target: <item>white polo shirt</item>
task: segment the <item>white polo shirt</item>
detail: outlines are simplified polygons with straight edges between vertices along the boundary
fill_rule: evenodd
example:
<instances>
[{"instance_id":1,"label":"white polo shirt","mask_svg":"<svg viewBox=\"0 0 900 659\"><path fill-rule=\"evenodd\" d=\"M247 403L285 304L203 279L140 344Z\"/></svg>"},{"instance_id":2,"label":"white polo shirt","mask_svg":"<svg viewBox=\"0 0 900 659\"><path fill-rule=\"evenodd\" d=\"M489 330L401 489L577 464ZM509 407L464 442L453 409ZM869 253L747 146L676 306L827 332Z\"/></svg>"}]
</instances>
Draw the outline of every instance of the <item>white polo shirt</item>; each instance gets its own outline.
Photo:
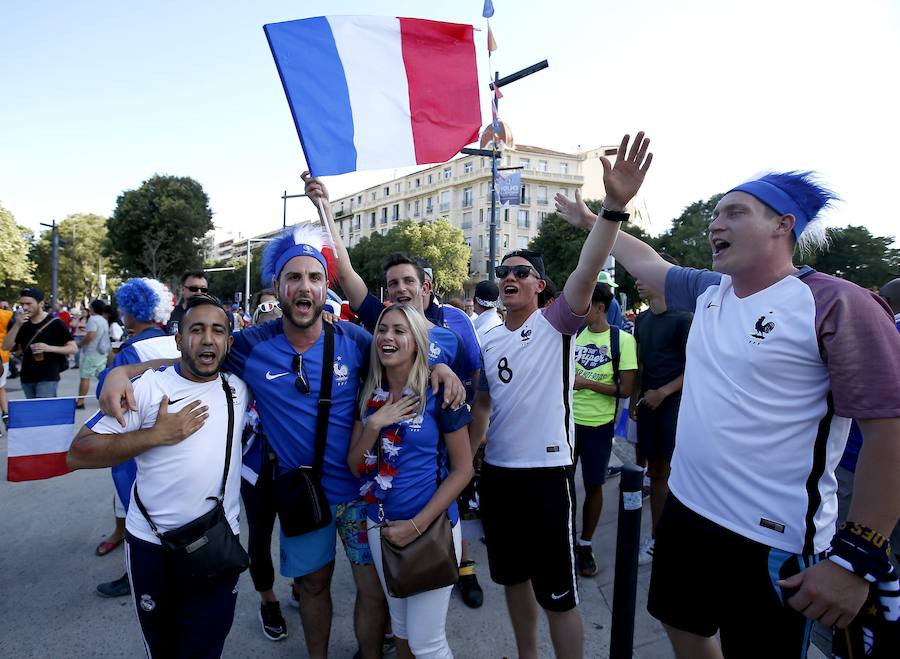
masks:
<instances>
[{"instance_id":1,"label":"white polo shirt","mask_svg":"<svg viewBox=\"0 0 900 659\"><path fill-rule=\"evenodd\" d=\"M668 272L665 291L667 307L695 312L687 344L687 360L669 488L687 507L718 524L752 540L793 553L811 554L826 550L833 535L837 511L835 470L844 449L851 419L900 417L900 337L883 302L874 294L851 283L806 268L748 297L736 297L729 275L677 267Z\"/></svg>"},{"instance_id":2,"label":"white polo shirt","mask_svg":"<svg viewBox=\"0 0 900 659\"><path fill-rule=\"evenodd\" d=\"M122 428L114 418L98 413L86 423L96 433L117 434L153 427L163 395L170 400L168 412L174 414L196 399L209 407L209 416L202 428L179 443L169 446L157 446L136 457L137 471L135 486L148 513L160 532L171 530L192 521L212 509L214 502L206 498L219 496L223 476L228 416L225 395L220 378L204 383L190 381L179 374L178 365L155 371L147 371L134 382L134 396L139 410L126 413L126 427ZM225 513L234 533L239 533L239 500L243 419L248 400L247 386L235 375L227 375L227 381L233 393L234 422L231 457L224 503ZM126 519L126 529L137 538L156 544L160 544L137 505L130 505Z\"/></svg>"}]
</instances>

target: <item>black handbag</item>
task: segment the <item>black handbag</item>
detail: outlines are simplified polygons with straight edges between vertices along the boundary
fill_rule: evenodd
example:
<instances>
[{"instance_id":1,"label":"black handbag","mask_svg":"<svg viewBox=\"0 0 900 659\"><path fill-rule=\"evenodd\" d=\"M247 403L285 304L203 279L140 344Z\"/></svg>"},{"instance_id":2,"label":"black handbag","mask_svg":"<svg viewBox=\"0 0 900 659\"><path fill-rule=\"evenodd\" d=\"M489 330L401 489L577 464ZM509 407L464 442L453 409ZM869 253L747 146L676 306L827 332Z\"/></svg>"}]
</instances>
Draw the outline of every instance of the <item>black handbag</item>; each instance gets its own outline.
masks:
<instances>
[{"instance_id":1,"label":"black handbag","mask_svg":"<svg viewBox=\"0 0 900 659\"><path fill-rule=\"evenodd\" d=\"M452 528L448 512L444 511L433 520L426 530L408 544L402 547L391 542L381 532L380 539L384 579L389 595L396 598L405 598L424 592L456 584L459 579L459 568L452 533ZM378 461L382 461L383 453L381 436L376 440ZM439 488L441 481L441 467L438 459L436 482ZM438 451L442 451L443 435L439 436ZM383 506L379 504L379 517L384 521Z\"/></svg>"},{"instance_id":2,"label":"black handbag","mask_svg":"<svg viewBox=\"0 0 900 659\"><path fill-rule=\"evenodd\" d=\"M235 577L249 567L249 556L240 543L238 536L234 534L225 514L223 502L231 458L234 426L234 413L231 389L223 373L221 380L226 399L228 414L228 431L226 439L225 461L221 489L219 497L207 497L215 502L213 509L181 527L160 533L140 499L136 485L134 491L134 500L168 555L177 578L186 586L202 588L229 577Z\"/></svg>"},{"instance_id":3,"label":"black handbag","mask_svg":"<svg viewBox=\"0 0 900 659\"><path fill-rule=\"evenodd\" d=\"M332 514L321 481L330 409L333 378L334 334L333 325L323 322L324 342L322 372L317 414L313 465L293 468L275 477L272 483L273 499L283 533L289 538L321 529L332 522ZM273 473L277 473L277 457L271 454L274 464Z\"/></svg>"}]
</instances>

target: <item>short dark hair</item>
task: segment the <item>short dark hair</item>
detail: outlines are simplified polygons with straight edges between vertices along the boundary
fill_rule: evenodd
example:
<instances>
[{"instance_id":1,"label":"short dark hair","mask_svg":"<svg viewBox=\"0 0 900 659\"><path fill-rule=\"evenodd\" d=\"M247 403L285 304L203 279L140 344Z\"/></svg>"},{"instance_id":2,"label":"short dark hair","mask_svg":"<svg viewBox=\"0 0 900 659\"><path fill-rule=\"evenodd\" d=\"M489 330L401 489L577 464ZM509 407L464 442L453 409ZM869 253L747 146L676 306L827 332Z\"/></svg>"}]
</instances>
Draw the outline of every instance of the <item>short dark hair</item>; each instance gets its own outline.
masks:
<instances>
[{"instance_id":1,"label":"short dark hair","mask_svg":"<svg viewBox=\"0 0 900 659\"><path fill-rule=\"evenodd\" d=\"M204 270L201 269L197 270L193 270L187 271L183 273L180 280L180 284L183 286L188 278L200 278L204 279L208 282L209 280L207 275Z\"/></svg>"},{"instance_id":2,"label":"short dark hair","mask_svg":"<svg viewBox=\"0 0 900 659\"><path fill-rule=\"evenodd\" d=\"M216 308L226 315L226 326L227 324L227 315L225 311L222 307L218 299L213 296L206 294L199 294L189 299L186 303L185 310L182 318L185 319L192 308L208 305ZM179 324L183 326L187 324L183 322Z\"/></svg>"},{"instance_id":3,"label":"short dark hair","mask_svg":"<svg viewBox=\"0 0 900 659\"><path fill-rule=\"evenodd\" d=\"M387 271L392 267L400 265L411 265L415 270L419 279L420 284L425 284L425 271L421 264L414 259L402 252L395 252L387 256L382 266L383 273L386 280Z\"/></svg>"},{"instance_id":4,"label":"short dark hair","mask_svg":"<svg viewBox=\"0 0 900 659\"><path fill-rule=\"evenodd\" d=\"M92 311L96 314L101 315L105 313L107 306L105 302L100 299L95 299L90 303L90 307Z\"/></svg>"},{"instance_id":5,"label":"short dark hair","mask_svg":"<svg viewBox=\"0 0 900 659\"><path fill-rule=\"evenodd\" d=\"M609 310L614 297L611 288L607 284L596 282L591 299L591 304L603 303L606 310Z\"/></svg>"}]
</instances>

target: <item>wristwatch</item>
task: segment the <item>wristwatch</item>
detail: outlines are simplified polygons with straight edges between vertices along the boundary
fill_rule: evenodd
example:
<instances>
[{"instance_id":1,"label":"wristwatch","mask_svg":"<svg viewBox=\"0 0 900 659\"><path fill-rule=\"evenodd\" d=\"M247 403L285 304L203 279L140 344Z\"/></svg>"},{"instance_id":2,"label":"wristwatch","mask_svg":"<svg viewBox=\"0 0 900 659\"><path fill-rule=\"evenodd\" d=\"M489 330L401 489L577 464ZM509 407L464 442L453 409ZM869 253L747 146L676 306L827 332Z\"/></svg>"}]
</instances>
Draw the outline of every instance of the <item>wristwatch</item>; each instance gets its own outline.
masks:
<instances>
[{"instance_id":1,"label":"wristwatch","mask_svg":"<svg viewBox=\"0 0 900 659\"><path fill-rule=\"evenodd\" d=\"M614 211L609 209L604 206L601 206L600 215L603 219L614 222L627 222L630 216L629 212L621 211Z\"/></svg>"}]
</instances>

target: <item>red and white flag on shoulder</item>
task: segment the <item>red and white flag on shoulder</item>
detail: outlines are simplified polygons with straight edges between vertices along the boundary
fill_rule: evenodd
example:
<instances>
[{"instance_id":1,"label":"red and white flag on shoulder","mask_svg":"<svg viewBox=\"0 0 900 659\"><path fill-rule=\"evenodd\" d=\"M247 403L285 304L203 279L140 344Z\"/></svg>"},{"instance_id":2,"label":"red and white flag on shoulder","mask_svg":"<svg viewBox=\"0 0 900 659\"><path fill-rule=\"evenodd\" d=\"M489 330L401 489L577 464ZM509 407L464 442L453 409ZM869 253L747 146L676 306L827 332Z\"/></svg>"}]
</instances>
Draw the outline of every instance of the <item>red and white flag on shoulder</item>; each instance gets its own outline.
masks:
<instances>
[{"instance_id":1,"label":"red and white flag on shoulder","mask_svg":"<svg viewBox=\"0 0 900 659\"><path fill-rule=\"evenodd\" d=\"M15 400L9 401L8 452L8 463L7 480L14 482L46 479L68 473L66 456L75 433L75 398L49 398L47 399Z\"/></svg>"}]
</instances>

